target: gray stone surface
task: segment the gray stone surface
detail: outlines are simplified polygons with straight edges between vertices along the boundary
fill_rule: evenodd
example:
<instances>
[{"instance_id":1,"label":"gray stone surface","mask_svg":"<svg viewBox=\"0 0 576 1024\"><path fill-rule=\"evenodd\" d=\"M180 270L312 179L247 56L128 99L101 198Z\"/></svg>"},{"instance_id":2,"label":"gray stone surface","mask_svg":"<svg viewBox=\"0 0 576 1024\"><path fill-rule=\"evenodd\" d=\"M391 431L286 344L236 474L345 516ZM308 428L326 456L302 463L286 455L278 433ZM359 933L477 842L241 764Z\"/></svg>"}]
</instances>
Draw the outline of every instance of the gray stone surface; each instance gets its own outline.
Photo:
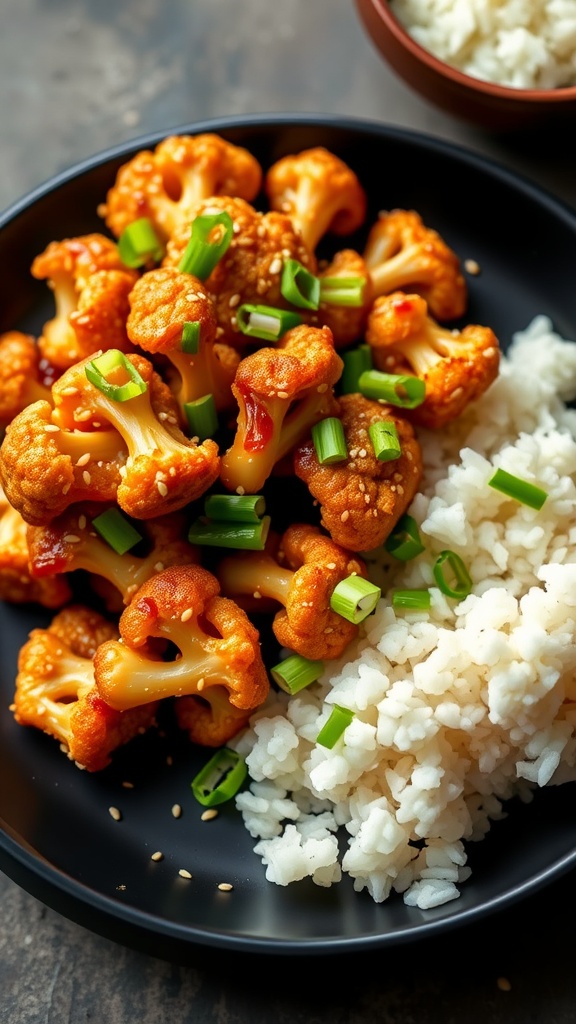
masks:
<instances>
[{"instance_id":1,"label":"gray stone surface","mask_svg":"<svg viewBox=\"0 0 576 1024\"><path fill-rule=\"evenodd\" d=\"M45 179L100 150L151 130L166 131L201 118L263 112L306 112L360 116L420 130L482 152L531 178L575 206L574 137L526 141L493 137L452 120L409 91L381 62L359 22L351 0L116 0L1 0L0 35L0 209L7 206ZM199 949L195 966L179 966L129 950L91 933L44 906L6 877L0 876L0 1024L122 1024L134 1020L146 1024L358 1024L422 1024L488 1021L492 1024L568 1024L576 1019L572 921L576 911L574 874L510 910L442 940L349 959L335 970L334 962L243 959Z\"/></svg>"}]
</instances>

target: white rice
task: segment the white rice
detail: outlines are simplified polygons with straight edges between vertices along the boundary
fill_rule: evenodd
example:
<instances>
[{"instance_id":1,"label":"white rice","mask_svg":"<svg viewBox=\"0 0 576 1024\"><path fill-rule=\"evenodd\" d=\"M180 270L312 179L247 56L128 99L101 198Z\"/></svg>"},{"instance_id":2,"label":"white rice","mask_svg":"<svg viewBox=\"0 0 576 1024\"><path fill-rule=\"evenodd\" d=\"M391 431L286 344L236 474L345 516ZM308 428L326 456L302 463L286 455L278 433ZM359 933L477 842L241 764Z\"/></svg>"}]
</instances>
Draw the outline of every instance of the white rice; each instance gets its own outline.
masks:
<instances>
[{"instance_id":1,"label":"white rice","mask_svg":"<svg viewBox=\"0 0 576 1024\"><path fill-rule=\"evenodd\" d=\"M484 837L494 821L506 816L505 802L514 797L529 802L535 789L576 779L576 415L564 403L576 395L576 344L559 338L549 319L542 315L516 336L490 390L446 431L420 434L426 465L422 489L411 506L427 550L407 565L380 553L370 555L371 574L385 588L376 612L362 624L360 637L339 661L329 663L320 681L292 698L274 692L235 744L247 761L252 784L235 799L270 882L284 886L309 876L319 886L331 886L347 874L378 903L399 892L406 903L424 910L457 898L468 875L467 843ZM459 603L446 598L435 585L431 565L446 546L463 556L473 580L472 594ZM497 466L543 487L549 495L540 512L510 500L487 484ZM394 612L389 595L390 587L431 587L432 605L430 612ZM352 710L356 716L331 751L314 742L335 703ZM340 855L337 832L347 834L346 852Z\"/></svg>"},{"instance_id":2,"label":"white rice","mask_svg":"<svg viewBox=\"0 0 576 1024\"><path fill-rule=\"evenodd\" d=\"M515 88L548 89L576 85L576 0L391 0L390 8L416 42L439 58L472 77Z\"/></svg>"}]
</instances>

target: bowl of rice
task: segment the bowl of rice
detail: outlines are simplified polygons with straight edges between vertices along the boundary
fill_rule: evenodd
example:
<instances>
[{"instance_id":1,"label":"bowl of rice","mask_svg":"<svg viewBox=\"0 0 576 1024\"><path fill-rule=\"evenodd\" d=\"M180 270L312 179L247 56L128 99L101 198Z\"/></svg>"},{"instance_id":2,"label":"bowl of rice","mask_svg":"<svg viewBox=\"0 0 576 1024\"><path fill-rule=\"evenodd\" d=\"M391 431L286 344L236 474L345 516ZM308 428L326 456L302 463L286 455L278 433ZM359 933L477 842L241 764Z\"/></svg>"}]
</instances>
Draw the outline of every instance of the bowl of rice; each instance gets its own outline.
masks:
<instances>
[{"instance_id":1,"label":"bowl of rice","mask_svg":"<svg viewBox=\"0 0 576 1024\"><path fill-rule=\"evenodd\" d=\"M576 119L576 9L572 0L562 0L552 4L544 1L476 0L464 3L440 0L355 0L358 13L374 45L394 72L426 100L462 120L491 131L505 132L554 127L562 123L568 124Z\"/></svg>"}]
</instances>

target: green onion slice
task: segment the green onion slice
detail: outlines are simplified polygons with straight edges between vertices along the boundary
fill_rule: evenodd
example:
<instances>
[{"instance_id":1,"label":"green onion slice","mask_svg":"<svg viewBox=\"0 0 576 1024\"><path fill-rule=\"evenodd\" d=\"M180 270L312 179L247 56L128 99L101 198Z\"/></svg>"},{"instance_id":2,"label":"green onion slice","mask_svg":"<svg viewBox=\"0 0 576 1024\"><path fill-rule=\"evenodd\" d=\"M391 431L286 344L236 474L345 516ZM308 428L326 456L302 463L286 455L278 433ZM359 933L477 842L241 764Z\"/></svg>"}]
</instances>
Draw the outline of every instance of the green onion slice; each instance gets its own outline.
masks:
<instances>
[{"instance_id":1,"label":"green onion slice","mask_svg":"<svg viewBox=\"0 0 576 1024\"><path fill-rule=\"evenodd\" d=\"M324 670L324 662L319 660L315 661L293 653L270 670L272 677L279 687L290 695L294 695L318 679Z\"/></svg>"},{"instance_id":2,"label":"green onion slice","mask_svg":"<svg viewBox=\"0 0 576 1024\"><path fill-rule=\"evenodd\" d=\"M220 521L258 523L262 518L266 509L266 503L264 495L248 495L212 494L205 499L204 508L205 515L208 519Z\"/></svg>"},{"instance_id":3,"label":"green onion slice","mask_svg":"<svg viewBox=\"0 0 576 1024\"><path fill-rule=\"evenodd\" d=\"M246 779L248 772L246 764L237 752L226 746L217 751L191 782L191 788L194 796L199 803L206 807L211 807L224 803L235 796Z\"/></svg>"},{"instance_id":4,"label":"green onion slice","mask_svg":"<svg viewBox=\"0 0 576 1024\"><path fill-rule=\"evenodd\" d=\"M190 433L192 437L198 437L200 443L207 438L211 438L218 429L219 423L214 398L212 394L208 394L197 399L184 403L184 411L188 421Z\"/></svg>"},{"instance_id":5,"label":"green onion slice","mask_svg":"<svg viewBox=\"0 0 576 1024\"><path fill-rule=\"evenodd\" d=\"M147 385L131 362L127 358L124 353L116 349L109 349L100 356L87 363L85 367L85 374L88 380L104 394L115 401L124 402L146 392ZM108 380L107 375L118 369L123 370L130 380L122 384L113 384Z\"/></svg>"},{"instance_id":6,"label":"green onion slice","mask_svg":"<svg viewBox=\"0 0 576 1024\"><path fill-rule=\"evenodd\" d=\"M364 303L364 290L367 278L358 276L328 276L319 279L320 287L320 301L329 305L351 307L361 307Z\"/></svg>"},{"instance_id":7,"label":"green onion slice","mask_svg":"<svg viewBox=\"0 0 576 1024\"><path fill-rule=\"evenodd\" d=\"M258 522L252 523L246 522L206 521L199 519L192 523L188 533L188 540L193 544L208 546L248 550L264 550L270 526L270 517L265 515Z\"/></svg>"},{"instance_id":8,"label":"green onion slice","mask_svg":"<svg viewBox=\"0 0 576 1024\"><path fill-rule=\"evenodd\" d=\"M181 350L188 354L198 354L200 335L200 321L184 322L182 333L181 342Z\"/></svg>"},{"instance_id":9,"label":"green onion slice","mask_svg":"<svg viewBox=\"0 0 576 1024\"><path fill-rule=\"evenodd\" d=\"M366 397L386 402L392 405L410 409L418 407L425 399L426 389L424 380L413 375L399 375L389 374L373 369L362 372L359 379L359 390Z\"/></svg>"},{"instance_id":10,"label":"green onion slice","mask_svg":"<svg viewBox=\"0 0 576 1024\"><path fill-rule=\"evenodd\" d=\"M386 550L396 558L402 561L408 561L423 552L425 548L421 541L418 526L415 519L408 514L404 514L399 520L397 524L388 537L384 545Z\"/></svg>"},{"instance_id":11,"label":"green onion slice","mask_svg":"<svg viewBox=\"0 0 576 1024\"><path fill-rule=\"evenodd\" d=\"M303 323L302 316L294 312L259 304L243 304L237 308L236 316L237 324L242 333L248 336L270 341L276 341L280 338L290 329Z\"/></svg>"},{"instance_id":12,"label":"green onion slice","mask_svg":"<svg viewBox=\"0 0 576 1024\"><path fill-rule=\"evenodd\" d=\"M429 609L431 605L431 598L429 590L425 589L411 589L401 590L399 589L392 592L392 606L395 608L402 608L412 610L424 611Z\"/></svg>"},{"instance_id":13,"label":"green onion slice","mask_svg":"<svg viewBox=\"0 0 576 1024\"><path fill-rule=\"evenodd\" d=\"M282 296L289 302L299 307L317 310L319 305L320 295L320 280L298 261L294 259L286 259L283 265L280 287Z\"/></svg>"},{"instance_id":14,"label":"green onion slice","mask_svg":"<svg viewBox=\"0 0 576 1024\"><path fill-rule=\"evenodd\" d=\"M333 748L335 744L355 717L354 712L335 703L329 718L320 731L315 742L329 749Z\"/></svg>"},{"instance_id":15,"label":"green onion slice","mask_svg":"<svg viewBox=\"0 0 576 1024\"><path fill-rule=\"evenodd\" d=\"M492 477L488 482L491 487L532 508L538 510L543 506L548 496L547 492L539 487L502 469L497 469Z\"/></svg>"},{"instance_id":16,"label":"green onion slice","mask_svg":"<svg viewBox=\"0 0 576 1024\"><path fill-rule=\"evenodd\" d=\"M333 611L355 624L359 623L373 612L381 595L381 589L370 581L357 575L352 575L336 584L330 600L330 606Z\"/></svg>"},{"instance_id":17,"label":"green onion slice","mask_svg":"<svg viewBox=\"0 0 576 1024\"><path fill-rule=\"evenodd\" d=\"M92 524L96 530L116 553L123 555L142 540L142 536L117 508L112 507L97 516L92 520Z\"/></svg>"},{"instance_id":18,"label":"green onion slice","mask_svg":"<svg viewBox=\"0 0 576 1024\"><path fill-rule=\"evenodd\" d=\"M192 222L190 239L179 264L178 268L181 272L191 274L203 281L207 279L212 271L229 247L233 234L233 222L229 213L224 210L218 213L198 215Z\"/></svg>"},{"instance_id":19,"label":"green onion slice","mask_svg":"<svg viewBox=\"0 0 576 1024\"><path fill-rule=\"evenodd\" d=\"M311 433L314 446L319 463L323 465L344 461L347 457L348 453L342 422L338 417L327 417L312 426Z\"/></svg>"},{"instance_id":20,"label":"green onion slice","mask_svg":"<svg viewBox=\"0 0 576 1024\"><path fill-rule=\"evenodd\" d=\"M359 385L359 380L362 373L372 369L373 363L372 350L370 346L366 344L362 344L341 354L344 365L341 377L339 383L339 389L341 394L359 393Z\"/></svg>"},{"instance_id":21,"label":"green onion slice","mask_svg":"<svg viewBox=\"0 0 576 1024\"><path fill-rule=\"evenodd\" d=\"M396 426L391 420L374 422L369 427L369 434L376 458L380 461L392 461L397 459L402 455L400 442Z\"/></svg>"},{"instance_id":22,"label":"green onion slice","mask_svg":"<svg viewBox=\"0 0 576 1024\"><path fill-rule=\"evenodd\" d=\"M438 586L442 593L452 598L463 599L471 592L473 583L469 573L461 557L456 553L450 550L445 550L440 553L433 567L433 574Z\"/></svg>"},{"instance_id":23,"label":"green onion slice","mask_svg":"<svg viewBox=\"0 0 576 1024\"><path fill-rule=\"evenodd\" d=\"M138 268L146 264L150 261L158 262L164 257L164 248L157 236L151 221L147 218L141 218L126 226L118 241L118 252L123 263L130 268Z\"/></svg>"}]
</instances>

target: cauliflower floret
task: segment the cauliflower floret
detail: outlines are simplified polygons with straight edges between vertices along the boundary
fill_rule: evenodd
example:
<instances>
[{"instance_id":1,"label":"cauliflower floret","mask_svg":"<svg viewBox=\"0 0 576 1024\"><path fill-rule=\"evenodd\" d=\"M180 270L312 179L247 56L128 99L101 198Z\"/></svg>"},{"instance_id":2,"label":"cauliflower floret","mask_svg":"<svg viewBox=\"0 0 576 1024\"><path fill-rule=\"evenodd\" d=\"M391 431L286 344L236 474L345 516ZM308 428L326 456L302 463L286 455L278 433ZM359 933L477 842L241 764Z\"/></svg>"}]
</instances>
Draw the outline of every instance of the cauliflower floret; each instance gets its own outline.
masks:
<instances>
[{"instance_id":1,"label":"cauliflower floret","mask_svg":"<svg viewBox=\"0 0 576 1024\"><path fill-rule=\"evenodd\" d=\"M464 315L467 303L467 285L461 272L459 257L446 243L437 231L425 225L417 211L396 209L389 212L381 212L377 221L371 228L363 254L370 275L373 295L378 296L409 288L425 298L433 315L441 320L452 320Z\"/></svg>"},{"instance_id":2,"label":"cauliflower floret","mask_svg":"<svg viewBox=\"0 0 576 1024\"><path fill-rule=\"evenodd\" d=\"M137 355L126 356L145 384L144 392L126 401L116 401L87 380L85 369L90 360L84 360L64 372L52 387L54 409L46 402L37 402L23 410L8 426L0 451L0 481L10 502L30 525L45 525L75 502L82 501L117 502L126 513L138 519L152 518L181 508L201 495L217 479L220 463L217 445L209 439L199 446L185 436L178 425L178 408L170 389L153 369L149 360ZM108 383L122 385L128 378L122 364L107 375Z\"/></svg>"},{"instance_id":3,"label":"cauliflower floret","mask_svg":"<svg viewBox=\"0 0 576 1024\"><path fill-rule=\"evenodd\" d=\"M258 594L260 599L271 599L283 606L274 614L273 631L280 644L307 658L324 660L340 657L348 645L357 635L358 627L330 609L330 600L334 589L339 582L354 573L366 577L366 565L322 533L318 527L310 524L294 524L283 533L277 552L273 543L263 552L239 552L224 558L218 564L216 572L224 594L241 601L242 597Z\"/></svg>"},{"instance_id":4,"label":"cauliflower floret","mask_svg":"<svg viewBox=\"0 0 576 1024\"><path fill-rule=\"evenodd\" d=\"M0 489L0 599L15 604L33 602L52 609L60 608L70 600L71 592L68 581L62 578L35 579L32 574L29 557L29 547L27 537L27 525L19 513L10 504Z\"/></svg>"},{"instance_id":5,"label":"cauliflower floret","mask_svg":"<svg viewBox=\"0 0 576 1024\"><path fill-rule=\"evenodd\" d=\"M258 194L262 179L262 170L256 158L242 147L232 144L216 134L206 133L195 136L170 136L161 141L153 151L143 150L120 168L115 180L98 212L114 235L118 237L131 222L144 217L151 221L159 237L165 241L184 225L188 226L193 218L192 209L201 200L214 195L229 195L251 200Z\"/></svg>"},{"instance_id":6,"label":"cauliflower floret","mask_svg":"<svg viewBox=\"0 0 576 1024\"><path fill-rule=\"evenodd\" d=\"M380 370L392 374L410 372L424 380L426 387L424 403L405 413L413 423L433 429L438 429L457 417L469 403L477 399L497 377L500 359L499 341L490 328L477 325L468 325L461 331L444 329L429 315L426 302L420 295L398 292L376 299L369 315L365 338L372 349L374 364Z\"/></svg>"},{"instance_id":7,"label":"cauliflower floret","mask_svg":"<svg viewBox=\"0 0 576 1024\"><path fill-rule=\"evenodd\" d=\"M351 551L369 551L381 545L415 496L422 474L422 458L420 446L410 423L392 408L354 393L341 396L339 414L343 426L348 455L341 463L319 464L313 441L309 438L299 445L294 452L294 472L305 483L321 507L321 522L336 543ZM396 428L401 446L400 458L390 461L378 461L369 436L369 426L383 420L392 421Z\"/></svg>"},{"instance_id":8,"label":"cauliflower floret","mask_svg":"<svg viewBox=\"0 0 576 1024\"><path fill-rule=\"evenodd\" d=\"M363 224L366 215L367 203L366 194L355 172L341 159L323 147L315 147L303 151L298 154L285 156L272 165L265 175L264 186L271 208L288 214L310 250L314 251L321 238L329 231L337 235L351 234Z\"/></svg>"},{"instance_id":9,"label":"cauliflower floret","mask_svg":"<svg viewBox=\"0 0 576 1024\"><path fill-rule=\"evenodd\" d=\"M81 605L70 605L57 615L47 629L33 629L19 654L13 709L15 720L21 725L34 727L59 740L62 750L80 767L92 772L103 769L111 762L111 752L153 726L158 704L151 704L125 712L115 711L109 707L95 689L93 657L99 645L117 635L116 627L98 613Z\"/></svg>"},{"instance_id":10,"label":"cauliflower floret","mask_svg":"<svg viewBox=\"0 0 576 1024\"><path fill-rule=\"evenodd\" d=\"M217 339L244 350L251 340L241 332L236 319L238 307L243 304L261 304L283 309L292 308L281 294L282 269L286 259L295 259L314 274L317 268L315 256L306 246L287 215L279 212L261 213L243 199L226 196L207 199L194 208L193 217L227 212L232 219L234 228L230 245L204 283L214 303L218 325ZM163 264L167 266L178 266L190 238L190 222L171 237Z\"/></svg>"},{"instance_id":11,"label":"cauliflower floret","mask_svg":"<svg viewBox=\"0 0 576 1024\"><path fill-rule=\"evenodd\" d=\"M199 562L199 551L186 538L188 520L184 512L173 512L168 515L138 522L136 528L142 539L121 555L104 540L93 525L93 520L115 506L96 503L81 503L72 506L46 526L28 526L27 532L30 572L37 585L57 580L60 575L82 569L92 575L93 588L105 598L108 610L118 610L128 603L142 584L153 575L171 565ZM115 591L100 585L100 581L107 581Z\"/></svg>"},{"instance_id":12,"label":"cauliflower floret","mask_svg":"<svg viewBox=\"0 0 576 1024\"><path fill-rule=\"evenodd\" d=\"M372 299L371 282L365 262L362 256L353 249L345 249L337 252L329 264L322 266L318 275L321 282L327 279L339 279L356 278L364 280L361 305L341 304L335 301L321 300L317 317L318 323L329 327L332 331L335 347L342 348L360 339L364 333L368 313Z\"/></svg>"},{"instance_id":13,"label":"cauliflower floret","mask_svg":"<svg viewBox=\"0 0 576 1024\"><path fill-rule=\"evenodd\" d=\"M160 354L168 359L176 371L176 380L171 383L181 409L188 403L209 394L213 394L216 410L221 411L234 406L231 388L240 357L236 350L222 343L215 343L217 322L213 303L203 285L198 279L173 267L166 266L144 273L134 287L130 296L130 312L127 322L128 336L132 342L151 354ZM190 353L182 350L182 333L185 324L194 322L200 326L196 353Z\"/></svg>"},{"instance_id":14,"label":"cauliflower floret","mask_svg":"<svg viewBox=\"0 0 576 1024\"><path fill-rule=\"evenodd\" d=\"M50 400L50 386L43 380L40 364L39 349L33 336L14 330L0 335L0 429L4 428L26 406L38 400Z\"/></svg>"},{"instance_id":15,"label":"cauliflower floret","mask_svg":"<svg viewBox=\"0 0 576 1024\"><path fill-rule=\"evenodd\" d=\"M184 706L186 726L192 741L208 746L220 746L245 726L251 713L263 702L269 692L269 683L260 652L259 635L243 610L232 600L219 596L220 586L215 576L200 565L172 566L154 576L142 586L122 614L119 624L121 639L100 646L95 657L95 674L99 692L110 705L120 710L136 707L159 698L178 697L177 711L185 697L190 698ZM170 660L166 660L168 647L178 653Z\"/></svg>"},{"instance_id":16,"label":"cauliflower floret","mask_svg":"<svg viewBox=\"0 0 576 1024\"><path fill-rule=\"evenodd\" d=\"M314 328L303 325L290 329L274 348L262 348L241 360L232 389L239 407L236 433L232 445L221 459L221 480L229 490L250 493L258 492L278 462L299 442L319 419L331 414L337 404L332 390L342 371L343 363L335 350L329 328Z\"/></svg>"},{"instance_id":17,"label":"cauliflower floret","mask_svg":"<svg viewBox=\"0 0 576 1024\"><path fill-rule=\"evenodd\" d=\"M126 351L130 346L127 338L125 324L129 310L128 295L138 275L122 263L115 243L102 234L93 234L53 242L33 261L31 271L35 278L47 281L53 293L56 315L44 324L37 346L43 357L57 369L63 370L100 348L116 348Z\"/></svg>"}]
</instances>

